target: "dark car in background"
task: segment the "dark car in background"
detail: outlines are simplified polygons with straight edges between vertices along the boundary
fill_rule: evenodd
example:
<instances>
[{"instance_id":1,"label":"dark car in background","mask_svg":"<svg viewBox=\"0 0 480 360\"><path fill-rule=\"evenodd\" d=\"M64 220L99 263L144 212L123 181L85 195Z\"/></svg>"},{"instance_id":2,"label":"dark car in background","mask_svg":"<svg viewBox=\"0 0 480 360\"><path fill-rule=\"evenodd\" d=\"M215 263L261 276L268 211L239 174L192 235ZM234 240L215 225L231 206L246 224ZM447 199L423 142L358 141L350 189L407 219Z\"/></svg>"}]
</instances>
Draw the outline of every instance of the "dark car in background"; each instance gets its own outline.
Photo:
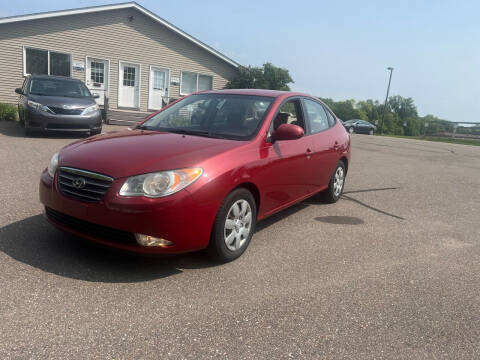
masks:
<instances>
[{"instance_id":1,"label":"dark car in background","mask_svg":"<svg viewBox=\"0 0 480 360\"><path fill-rule=\"evenodd\" d=\"M38 131L60 131L89 132L93 135L102 132L102 119L100 110L95 100L97 96L93 96L82 81L66 77L39 75L26 76L22 88L18 88L14 91L19 94L18 105L19 118L20 122L25 128L27 134Z\"/></svg>"},{"instance_id":2,"label":"dark car in background","mask_svg":"<svg viewBox=\"0 0 480 360\"><path fill-rule=\"evenodd\" d=\"M361 133L373 135L376 130L376 126L367 121L362 120L358 119L354 119L343 122L343 125L348 132L351 133Z\"/></svg>"}]
</instances>

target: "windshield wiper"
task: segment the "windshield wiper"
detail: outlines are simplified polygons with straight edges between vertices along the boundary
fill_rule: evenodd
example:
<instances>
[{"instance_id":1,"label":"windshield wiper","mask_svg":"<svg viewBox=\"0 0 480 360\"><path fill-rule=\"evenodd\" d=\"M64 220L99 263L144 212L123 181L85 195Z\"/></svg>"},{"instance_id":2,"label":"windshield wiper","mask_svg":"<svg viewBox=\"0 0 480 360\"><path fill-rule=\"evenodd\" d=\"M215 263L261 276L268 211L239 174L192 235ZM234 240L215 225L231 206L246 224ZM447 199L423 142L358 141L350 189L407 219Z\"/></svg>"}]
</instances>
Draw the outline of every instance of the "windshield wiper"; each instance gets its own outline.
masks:
<instances>
[{"instance_id":1,"label":"windshield wiper","mask_svg":"<svg viewBox=\"0 0 480 360\"><path fill-rule=\"evenodd\" d=\"M209 134L209 132L204 130L196 130L178 129L165 129L165 131L175 133L187 135L191 135L208 136Z\"/></svg>"}]
</instances>

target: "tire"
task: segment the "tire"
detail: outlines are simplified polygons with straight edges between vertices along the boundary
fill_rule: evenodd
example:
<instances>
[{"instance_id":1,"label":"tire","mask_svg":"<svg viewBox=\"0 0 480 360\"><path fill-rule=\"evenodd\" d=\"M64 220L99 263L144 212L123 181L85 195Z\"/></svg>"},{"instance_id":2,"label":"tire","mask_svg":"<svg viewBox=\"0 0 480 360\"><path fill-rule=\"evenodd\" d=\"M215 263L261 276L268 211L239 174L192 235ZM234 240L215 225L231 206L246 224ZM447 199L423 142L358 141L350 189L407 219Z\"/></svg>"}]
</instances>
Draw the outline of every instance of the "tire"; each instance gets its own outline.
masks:
<instances>
[{"instance_id":1,"label":"tire","mask_svg":"<svg viewBox=\"0 0 480 360\"><path fill-rule=\"evenodd\" d=\"M100 134L102 130L102 128L99 129L91 130L90 133L91 136Z\"/></svg>"},{"instance_id":2,"label":"tire","mask_svg":"<svg viewBox=\"0 0 480 360\"><path fill-rule=\"evenodd\" d=\"M208 255L218 262L228 262L236 259L241 256L248 247L255 230L257 211L255 201L251 193L247 189L239 188L230 193L223 201L218 211L212 231L210 242L207 251Z\"/></svg>"},{"instance_id":3,"label":"tire","mask_svg":"<svg viewBox=\"0 0 480 360\"><path fill-rule=\"evenodd\" d=\"M344 162L340 160L337 165L334 171L330 180L328 188L320 194L323 201L330 203L334 203L338 201L342 195L344 187L346 175L346 170ZM341 183L339 188L337 175L342 179Z\"/></svg>"},{"instance_id":4,"label":"tire","mask_svg":"<svg viewBox=\"0 0 480 360\"><path fill-rule=\"evenodd\" d=\"M374 133L374 131L373 130L369 130L369 135L373 135Z\"/></svg>"},{"instance_id":5,"label":"tire","mask_svg":"<svg viewBox=\"0 0 480 360\"><path fill-rule=\"evenodd\" d=\"M349 133L352 134L354 133L354 128L352 127L351 126L348 130Z\"/></svg>"},{"instance_id":6,"label":"tire","mask_svg":"<svg viewBox=\"0 0 480 360\"><path fill-rule=\"evenodd\" d=\"M32 130L25 124L24 127L24 132L26 137L33 137L36 133Z\"/></svg>"}]
</instances>

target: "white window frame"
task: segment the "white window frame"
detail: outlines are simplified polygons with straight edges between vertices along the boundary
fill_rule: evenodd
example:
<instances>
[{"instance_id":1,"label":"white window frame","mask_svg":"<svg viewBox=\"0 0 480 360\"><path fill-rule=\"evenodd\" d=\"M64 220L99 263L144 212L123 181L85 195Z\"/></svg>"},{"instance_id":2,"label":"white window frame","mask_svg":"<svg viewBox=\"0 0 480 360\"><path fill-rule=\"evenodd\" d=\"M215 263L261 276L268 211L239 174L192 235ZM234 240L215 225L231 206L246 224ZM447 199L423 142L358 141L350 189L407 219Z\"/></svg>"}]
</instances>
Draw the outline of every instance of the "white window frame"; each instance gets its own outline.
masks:
<instances>
[{"instance_id":1,"label":"white window frame","mask_svg":"<svg viewBox=\"0 0 480 360\"><path fill-rule=\"evenodd\" d=\"M212 89L210 90L213 90L213 84L214 76L212 75L201 73L193 72L191 71L181 71L180 82L180 95L183 96L189 95L191 93L185 93L182 91L183 75L184 72L186 73L195 74L196 76L196 90L193 92L198 92L199 75L200 76L206 76L211 78L212 80Z\"/></svg>"},{"instance_id":2,"label":"white window frame","mask_svg":"<svg viewBox=\"0 0 480 360\"><path fill-rule=\"evenodd\" d=\"M35 50L46 51L47 53L47 71L49 76L50 74L50 52L52 52L62 54L69 55L70 61L70 76L68 77L72 78L73 70L73 61L72 54L66 52L53 50L49 50L41 48L38 48L30 46L23 46L23 75L24 77L32 74L30 74L26 72L26 49L31 49Z\"/></svg>"}]
</instances>

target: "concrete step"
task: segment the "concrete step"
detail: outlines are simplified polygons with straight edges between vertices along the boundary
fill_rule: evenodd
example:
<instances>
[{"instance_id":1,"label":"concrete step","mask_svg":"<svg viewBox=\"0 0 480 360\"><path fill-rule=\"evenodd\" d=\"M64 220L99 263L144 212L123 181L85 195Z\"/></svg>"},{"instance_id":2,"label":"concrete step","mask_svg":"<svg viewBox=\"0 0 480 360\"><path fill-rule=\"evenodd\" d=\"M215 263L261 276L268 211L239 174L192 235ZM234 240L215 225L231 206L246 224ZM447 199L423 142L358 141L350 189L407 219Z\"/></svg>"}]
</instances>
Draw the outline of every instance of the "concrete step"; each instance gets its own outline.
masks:
<instances>
[{"instance_id":1,"label":"concrete step","mask_svg":"<svg viewBox=\"0 0 480 360\"><path fill-rule=\"evenodd\" d=\"M107 115L109 124L130 126L137 123L141 121L151 114L151 112L129 111L113 110L109 110Z\"/></svg>"}]
</instances>

